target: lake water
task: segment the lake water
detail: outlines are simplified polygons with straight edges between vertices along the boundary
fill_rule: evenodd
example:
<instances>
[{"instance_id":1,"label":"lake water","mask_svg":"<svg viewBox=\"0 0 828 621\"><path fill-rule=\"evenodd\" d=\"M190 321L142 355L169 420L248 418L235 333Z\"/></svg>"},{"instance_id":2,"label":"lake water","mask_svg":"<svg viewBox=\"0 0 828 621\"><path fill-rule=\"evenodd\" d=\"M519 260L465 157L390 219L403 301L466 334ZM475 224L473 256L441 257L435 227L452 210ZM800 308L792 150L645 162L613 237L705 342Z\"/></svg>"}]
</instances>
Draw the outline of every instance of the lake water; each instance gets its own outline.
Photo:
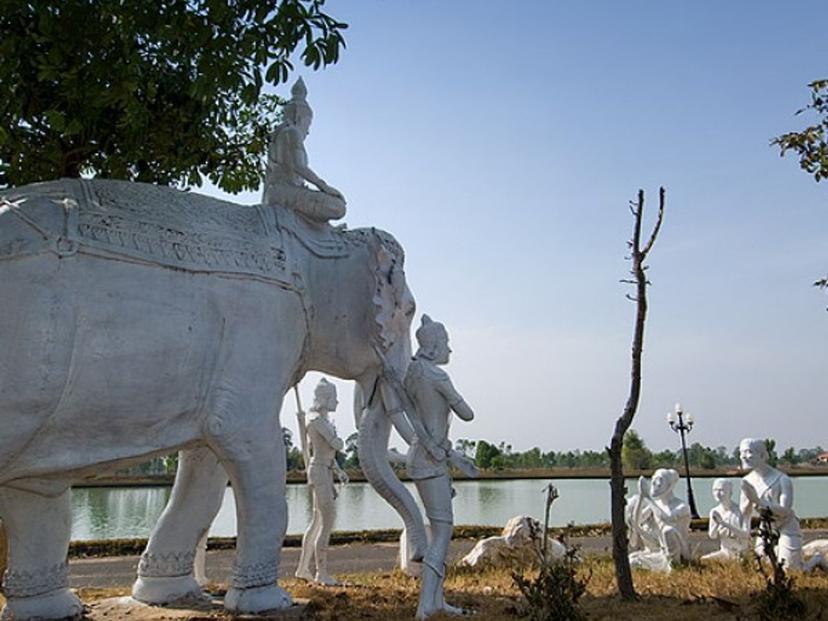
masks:
<instances>
[{"instance_id":1,"label":"lake water","mask_svg":"<svg viewBox=\"0 0 828 621\"><path fill-rule=\"evenodd\" d=\"M169 498L170 488L161 486L138 488L79 488L72 491L73 526L71 539L78 540L147 537ZM543 520L545 480L497 480L493 481L458 481L454 484L457 494L454 501L455 523L501 526L510 518L519 514L527 514ZM561 496L553 505L550 522L554 525L603 523L609 521L609 480L572 479L553 481ZM335 530L355 530L389 528L401 528L401 521L389 505L379 497L367 483L350 483L340 489ZM828 517L828 477L793 478L796 490L795 509L800 517ZM300 534L309 522L311 511L311 497L307 485L293 485L286 487L289 512L288 534ZM236 536L235 505L232 490L228 488L219 514L211 530L213 536ZM693 486L698 509L701 515L706 515L714 504L710 492L713 479L694 479ZM686 486L683 479L675 489L678 496L685 498ZM636 482L628 481L628 489L633 490ZM734 489L738 491L738 481L734 478ZM408 487L416 495L412 484Z\"/></svg>"}]
</instances>

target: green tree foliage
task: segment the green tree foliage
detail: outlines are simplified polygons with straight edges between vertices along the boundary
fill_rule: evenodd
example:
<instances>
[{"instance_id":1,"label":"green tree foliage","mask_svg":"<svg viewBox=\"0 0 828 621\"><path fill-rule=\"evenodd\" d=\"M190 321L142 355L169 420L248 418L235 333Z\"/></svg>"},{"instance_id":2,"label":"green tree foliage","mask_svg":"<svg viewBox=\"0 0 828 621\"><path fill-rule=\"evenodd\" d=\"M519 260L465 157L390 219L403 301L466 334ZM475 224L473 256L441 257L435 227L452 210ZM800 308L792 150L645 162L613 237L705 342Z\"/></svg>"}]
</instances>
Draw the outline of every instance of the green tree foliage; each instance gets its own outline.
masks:
<instances>
[{"instance_id":1,"label":"green tree foliage","mask_svg":"<svg viewBox=\"0 0 828 621\"><path fill-rule=\"evenodd\" d=\"M475 455L476 447L477 442L472 440L462 438L455 441L455 450L472 459L473 459Z\"/></svg>"},{"instance_id":2,"label":"green tree foliage","mask_svg":"<svg viewBox=\"0 0 828 621\"><path fill-rule=\"evenodd\" d=\"M652 455L652 466L657 468L659 467L663 468L674 467L680 463L680 459L673 450L663 450Z\"/></svg>"},{"instance_id":3,"label":"green tree foliage","mask_svg":"<svg viewBox=\"0 0 828 621\"><path fill-rule=\"evenodd\" d=\"M482 469L488 469L492 468L494 459L501 454L501 451L494 445L484 440L477 441L475 456L475 462L478 467Z\"/></svg>"},{"instance_id":4,"label":"green tree foliage","mask_svg":"<svg viewBox=\"0 0 828 621\"><path fill-rule=\"evenodd\" d=\"M788 447L782 454L781 461L789 465L796 465L800 463L800 460L795 448L793 447Z\"/></svg>"},{"instance_id":5,"label":"green tree foliage","mask_svg":"<svg viewBox=\"0 0 828 621\"><path fill-rule=\"evenodd\" d=\"M776 445L776 441L769 438L764 440L768 455L768 461L769 465L774 466L778 465L779 460L775 449Z\"/></svg>"},{"instance_id":6,"label":"green tree foliage","mask_svg":"<svg viewBox=\"0 0 828 621\"><path fill-rule=\"evenodd\" d=\"M634 429L629 429L624 436L622 450L622 462L625 469L636 470L647 469L651 467L652 461L652 455L645 445L642 439Z\"/></svg>"},{"instance_id":7,"label":"green tree foliage","mask_svg":"<svg viewBox=\"0 0 828 621\"><path fill-rule=\"evenodd\" d=\"M347 437L345 441L345 460L342 466L347 469L356 469L360 467L360 463L358 451L358 433L354 432Z\"/></svg>"},{"instance_id":8,"label":"green tree foliage","mask_svg":"<svg viewBox=\"0 0 828 621\"><path fill-rule=\"evenodd\" d=\"M807 127L800 131L786 133L771 140L771 144L780 147L780 156L784 156L789 150L798 154L801 168L814 177L816 182L828 178L828 79L818 79L809 84L811 100L809 104L795 113L798 115L809 111L817 116L816 123ZM828 277L815 280L814 285L823 289L828 289Z\"/></svg>"},{"instance_id":9,"label":"green tree foliage","mask_svg":"<svg viewBox=\"0 0 828 621\"><path fill-rule=\"evenodd\" d=\"M697 442L691 445L688 449L688 461L691 466L706 469L713 469L718 465L724 465L724 462L720 461L721 455L712 449Z\"/></svg>"},{"instance_id":10,"label":"green tree foliage","mask_svg":"<svg viewBox=\"0 0 828 621\"><path fill-rule=\"evenodd\" d=\"M817 461L818 456L825 452L821 446L817 446L813 448L805 448L801 449L797 452L797 456L799 463L813 463Z\"/></svg>"},{"instance_id":11,"label":"green tree foliage","mask_svg":"<svg viewBox=\"0 0 828 621\"><path fill-rule=\"evenodd\" d=\"M286 461L286 466L287 470L301 470L304 466L304 462L301 450L293 445L292 431L284 426L282 429L283 439L285 445Z\"/></svg>"},{"instance_id":12,"label":"green tree foliage","mask_svg":"<svg viewBox=\"0 0 828 621\"><path fill-rule=\"evenodd\" d=\"M163 462L164 472L167 474L175 474L177 471L179 460L179 456L178 452L171 454L166 456L162 458Z\"/></svg>"},{"instance_id":13,"label":"green tree foliage","mask_svg":"<svg viewBox=\"0 0 828 621\"><path fill-rule=\"evenodd\" d=\"M0 0L0 187L84 174L157 183L200 185L202 174L229 193L258 187L263 172L261 163L276 116L279 98L261 93L264 85L284 82L293 68L291 54L299 48L302 63L315 69L336 62L344 42L342 31L347 27L322 11L324 0L281 0L273 3L256 0L171 0L165 3L148 0Z\"/></svg>"},{"instance_id":14,"label":"green tree foliage","mask_svg":"<svg viewBox=\"0 0 828 621\"><path fill-rule=\"evenodd\" d=\"M780 150L780 156L784 156L789 150L797 153L800 159L800 167L808 173L812 175L817 182L828 177L828 79L820 79L809 84L811 102L803 108L797 111L797 115L807 112L812 112L818 117L815 124L807 127L800 131L786 133L771 140L771 144L778 146Z\"/></svg>"}]
</instances>

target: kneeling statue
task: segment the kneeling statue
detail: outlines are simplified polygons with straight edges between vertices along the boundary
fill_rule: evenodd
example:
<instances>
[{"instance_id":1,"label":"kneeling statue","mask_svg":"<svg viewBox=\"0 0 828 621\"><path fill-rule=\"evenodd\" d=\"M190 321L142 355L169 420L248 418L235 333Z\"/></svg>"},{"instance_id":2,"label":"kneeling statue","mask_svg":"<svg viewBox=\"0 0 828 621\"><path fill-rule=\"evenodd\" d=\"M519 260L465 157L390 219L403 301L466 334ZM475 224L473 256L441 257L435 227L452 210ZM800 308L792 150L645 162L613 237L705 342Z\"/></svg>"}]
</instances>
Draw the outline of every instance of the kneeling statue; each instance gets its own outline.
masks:
<instances>
[{"instance_id":1,"label":"kneeling statue","mask_svg":"<svg viewBox=\"0 0 828 621\"><path fill-rule=\"evenodd\" d=\"M689 533L691 514L689 507L672 493L679 478L678 472L673 469L657 469L649 482L642 476L638 483L638 493L628 502L627 523L630 536L630 566L657 571L670 572L674 564L690 560Z\"/></svg>"},{"instance_id":2,"label":"kneeling statue","mask_svg":"<svg viewBox=\"0 0 828 621\"><path fill-rule=\"evenodd\" d=\"M828 569L828 562L818 552L807 560L804 560L802 535L798 518L793 509L794 494L793 483L788 476L768 463L769 455L764 439L746 438L740 442L739 451L742 468L751 470L742 478L740 505L743 528L748 529L754 511L769 510L773 517L773 524L779 532L779 538L776 548L777 558L784 562L784 570L810 571L817 567ZM763 555L762 542L757 539L756 546L757 554Z\"/></svg>"},{"instance_id":3,"label":"kneeling statue","mask_svg":"<svg viewBox=\"0 0 828 621\"><path fill-rule=\"evenodd\" d=\"M719 550L703 555L700 561L720 561L739 560L750 547L750 532L743 526L741 512L732 500L732 482L726 479L720 478L713 480L712 495L718 503L709 513L708 535L710 539L718 540L720 544Z\"/></svg>"}]
</instances>

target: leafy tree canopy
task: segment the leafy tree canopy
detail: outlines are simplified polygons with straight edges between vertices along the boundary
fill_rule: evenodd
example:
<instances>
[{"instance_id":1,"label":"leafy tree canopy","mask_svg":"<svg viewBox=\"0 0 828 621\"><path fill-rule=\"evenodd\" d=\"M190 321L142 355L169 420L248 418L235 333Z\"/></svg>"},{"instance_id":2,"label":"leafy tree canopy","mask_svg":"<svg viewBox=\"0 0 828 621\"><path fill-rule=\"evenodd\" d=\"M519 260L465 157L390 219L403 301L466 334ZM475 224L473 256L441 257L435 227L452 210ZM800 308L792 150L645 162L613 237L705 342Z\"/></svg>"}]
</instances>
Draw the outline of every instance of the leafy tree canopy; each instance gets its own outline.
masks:
<instances>
[{"instance_id":1,"label":"leafy tree canopy","mask_svg":"<svg viewBox=\"0 0 828 621\"><path fill-rule=\"evenodd\" d=\"M642 439L635 430L630 429L624 434L622 449L622 462L625 468L633 470L638 470L651 468L652 455Z\"/></svg>"},{"instance_id":2,"label":"leafy tree canopy","mask_svg":"<svg viewBox=\"0 0 828 621\"><path fill-rule=\"evenodd\" d=\"M817 123L797 132L790 132L772 139L771 144L779 146L780 150L780 156L784 156L788 151L794 151L799 155L801 168L814 176L815 182L828 178L828 78L813 81L809 86L811 90L811 102L795 114L800 114L807 111L811 111L817 115ZM828 290L828 276L816 281L813 285Z\"/></svg>"},{"instance_id":3,"label":"leafy tree canopy","mask_svg":"<svg viewBox=\"0 0 828 621\"><path fill-rule=\"evenodd\" d=\"M158 183L200 185L202 174L230 193L258 187L263 172L261 160L276 118L279 98L261 93L264 85L284 83L293 67L291 56L299 48L302 63L315 69L337 62L346 26L322 11L324 0L170 0L162 3L151 0L0 0L0 187L81 174Z\"/></svg>"},{"instance_id":4,"label":"leafy tree canopy","mask_svg":"<svg viewBox=\"0 0 828 621\"><path fill-rule=\"evenodd\" d=\"M821 79L813 82L809 85L811 92L811 101L807 106L797 111L797 115L810 110L818 116L816 124L807 127L801 131L786 133L773 139L770 143L779 146L781 157L789 151L793 151L799 155L801 168L814 176L815 182L828 178L828 79Z\"/></svg>"}]
</instances>

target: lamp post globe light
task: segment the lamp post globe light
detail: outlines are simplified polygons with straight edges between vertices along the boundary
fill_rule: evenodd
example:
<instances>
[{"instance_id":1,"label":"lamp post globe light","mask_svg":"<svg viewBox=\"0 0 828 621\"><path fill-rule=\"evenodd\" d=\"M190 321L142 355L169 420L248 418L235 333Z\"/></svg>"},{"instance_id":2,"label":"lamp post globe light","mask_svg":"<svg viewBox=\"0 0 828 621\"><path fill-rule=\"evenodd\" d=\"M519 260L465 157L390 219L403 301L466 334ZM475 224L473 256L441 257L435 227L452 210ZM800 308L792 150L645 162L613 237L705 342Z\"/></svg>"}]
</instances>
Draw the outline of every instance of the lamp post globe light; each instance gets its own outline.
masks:
<instances>
[{"instance_id":1,"label":"lamp post globe light","mask_svg":"<svg viewBox=\"0 0 828 621\"><path fill-rule=\"evenodd\" d=\"M694 519L698 519L699 515L696 506L692 488L687 447L686 446L685 434L690 432L694 425L694 417L690 414L685 414L678 402L675 406L675 411L667 414L667 421L672 430L678 432L680 436L687 483L687 496L691 514Z\"/></svg>"}]
</instances>

